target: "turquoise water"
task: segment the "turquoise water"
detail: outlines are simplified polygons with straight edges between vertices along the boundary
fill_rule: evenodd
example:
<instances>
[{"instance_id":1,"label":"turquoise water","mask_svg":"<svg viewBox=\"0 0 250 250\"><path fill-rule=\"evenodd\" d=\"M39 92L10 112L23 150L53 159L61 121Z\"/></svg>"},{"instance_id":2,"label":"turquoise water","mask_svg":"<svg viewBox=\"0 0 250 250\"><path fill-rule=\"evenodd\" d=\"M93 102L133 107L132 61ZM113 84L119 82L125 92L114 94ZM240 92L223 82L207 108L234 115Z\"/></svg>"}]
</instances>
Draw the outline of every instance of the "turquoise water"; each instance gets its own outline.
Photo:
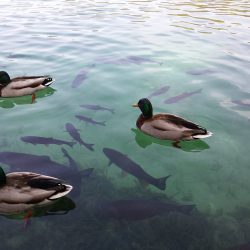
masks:
<instances>
[{"instance_id":1,"label":"turquoise water","mask_svg":"<svg viewBox=\"0 0 250 250\"><path fill-rule=\"evenodd\" d=\"M63 146L78 165L78 169L94 168L93 174L75 183L74 173L69 173L68 180L80 192L69 195L71 202L66 214L44 217L44 211L30 219L30 224L25 230L19 217L0 217L1 249L174 249L224 249L250 241L249 158L250 143L249 138L250 110L249 105L234 104L233 100L241 100L249 104L250 96L249 73L250 37L249 28L250 4L246 1L174 1L170 3L162 0L150 1L79 1L75 0L33 1L3 0L0 4L0 24L1 32L0 69L8 72L10 76L51 74L56 80L51 87L38 93L35 104L31 104L31 97L0 99L1 127L0 150L38 155L47 155L55 162L68 165L59 145L34 145L22 142L19 137L28 135L50 137L68 141L72 140L64 125L69 122L77 128L85 142L95 144L93 152L78 144L71 147ZM211 138L181 143L181 149L174 148L170 142L163 142L144 135L137 130L135 124L139 111L130 106L141 98L147 96L163 86L171 87L166 93L151 98L155 113L166 112L177 114L200 124L215 134ZM139 221L131 221L111 219L94 212L100 202L139 198L169 200L184 204L195 204L197 209L192 214L168 213ZM172 176L167 181L167 188L163 192L151 185L144 187L132 175L122 176L121 170L114 165L108 167L109 161L103 153L103 148L112 148L126 155L142 167L146 172L155 177ZM200 90L201 92L172 104L165 104L164 100L183 93ZM87 124L76 119L75 115L83 115L100 122L106 121L106 126ZM114 114L108 111L95 111L82 108L82 104L98 105L116 110ZM72 89L72 82L83 69L87 76L78 87ZM140 58L143 62L127 60L131 58ZM8 165L2 164L6 172L11 170Z\"/></svg>"}]
</instances>

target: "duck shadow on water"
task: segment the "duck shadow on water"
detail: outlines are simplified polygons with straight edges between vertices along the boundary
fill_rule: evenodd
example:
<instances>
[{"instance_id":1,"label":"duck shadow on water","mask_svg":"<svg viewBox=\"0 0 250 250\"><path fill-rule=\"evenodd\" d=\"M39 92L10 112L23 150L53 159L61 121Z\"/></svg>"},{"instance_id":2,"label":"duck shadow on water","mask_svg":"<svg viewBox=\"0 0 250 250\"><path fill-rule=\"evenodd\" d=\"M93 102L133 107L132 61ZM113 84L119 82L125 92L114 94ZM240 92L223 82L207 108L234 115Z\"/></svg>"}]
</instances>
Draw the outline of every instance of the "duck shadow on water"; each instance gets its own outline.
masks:
<instances>
[{"instance_id":1,"label":"duck shadow on water","mask_svg":"<svg viewBox=\"0 0 250 250\"><path fill-rule=\"evenodd\" d=\"M143 148L145 148L150 145L154 143L157 144L170 147L174 147L171 141L167 140L162 140L146 135L143 133L138 129L131 128L133 129L131 129L135 136L135 140L138 145ZM197 139L198 140L188 141L181 141L179 150L180 149L187 152L199 152L210 148L208 144L201 140Z\"/></svg>"},{"instance_id":2,"label":"duck shadow on water","mask_svg":"<svg viewBox=\"0 0 250 250\"><path fill-rule=\"evenodd\" d=\"M52 201L48 204L40 206L34 206L27 210L27 209L20 210L21 207L19 203L17 209L18 212L12 210L11 208L9 213L3 212L0 208L0 214L10 219L17 219L15 220L23 219L27 216L27 212L30 211L32 212L30 217L39 217L49 215L62 215L66 214L71 210L73 210L76 206L73 200L66 196L63 197L56 200L50 200Z\"/></svg>"},{"instance_id":3,"label":"duck shadow on water","mask_svg":"<svg viewBox=\"0 0 250 250\"><path fill-rule=\"evenodd\" d=\"M27 96L16 97L0 98L0 107L3 108L7 108L5 109L16 107L14 106L19 105L32 104L32 96L30 95L25 95ZM56 90L50 87L48 87L35 93L36 99L45 97L50 96L56 91Z\"/></svg>"},{"instance_id":4,"label":"duck shadow on water","mask_svg":"<svg viewBox=\"0 0 250 250\"><path fill-rule=\"evenodd\" d=\"M8 209L8 205L1 206L1 202L0 205L0 214L5 217L9 219L20 220L24 220L24 226L27 226L28 220L29 219L33 217L39 217L51 215L64 215L68 213L71 210L75 209L76 206L73 200L65 196L59 199L55 200L51 200L48 204L44 205L30 207L29 209L24 205L22 210L22 204L17 204L16 209L17 207L17 211L13 210L13 206L12 204L12 209Z\"/></svg>"}]
</instances>

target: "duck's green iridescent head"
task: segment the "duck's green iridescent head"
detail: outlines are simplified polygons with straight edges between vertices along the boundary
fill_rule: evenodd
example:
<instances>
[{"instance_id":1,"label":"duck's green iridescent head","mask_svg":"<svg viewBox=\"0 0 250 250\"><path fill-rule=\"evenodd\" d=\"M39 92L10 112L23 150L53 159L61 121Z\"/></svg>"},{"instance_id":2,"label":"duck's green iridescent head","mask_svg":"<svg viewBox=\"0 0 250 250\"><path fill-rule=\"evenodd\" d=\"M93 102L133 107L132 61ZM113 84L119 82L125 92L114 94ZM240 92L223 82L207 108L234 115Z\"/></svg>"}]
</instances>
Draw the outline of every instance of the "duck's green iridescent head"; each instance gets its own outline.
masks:
<instances>
[{"instance_id":1,"label":"duck's green iridescent head","mask_svg":"<svg viewBox=\"0 0 250 250\"><path fill-rule=\"evenodd\" d=\"M6 184L6 176L4 171L0 166L0 187Z\"/></svg>"},{"instance_id":2,"label":"duck's green iridescent head","mask_svg":"<svg viewBox=\"0 0 250 250\"><path fill-rule=\"evenodd\" d=\"M7 72L3 71L0 71L0 84L4 86L8 85L9 84L11 80Z\"/></svg>"},{"instance_id":3,"label":"duck's green iridescent head","mask_svg":"<svg viewBox=\"0 0 250 250\"><path fill-rule=\"evenodd\" d=\"M136 105L132 105L135 107L139 107L143 115L143 117L147 119L152 117L153 115L153 110L151 102L147 98L143 98L141 99L140 99L138 103Z\"/></svg>"}]
</instances>

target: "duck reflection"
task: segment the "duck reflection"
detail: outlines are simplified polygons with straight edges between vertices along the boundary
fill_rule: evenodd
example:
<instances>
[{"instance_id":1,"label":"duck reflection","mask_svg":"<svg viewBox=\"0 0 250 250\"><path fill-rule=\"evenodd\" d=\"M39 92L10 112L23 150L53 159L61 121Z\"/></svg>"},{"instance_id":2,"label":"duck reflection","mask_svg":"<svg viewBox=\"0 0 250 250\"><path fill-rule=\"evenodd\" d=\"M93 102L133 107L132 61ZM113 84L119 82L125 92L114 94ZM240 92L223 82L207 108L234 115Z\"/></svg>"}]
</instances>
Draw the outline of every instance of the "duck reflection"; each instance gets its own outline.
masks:
<instances>
[{"instance_id":1,"label":"duck reflection","mask_svg":"<svg viewBox=\"0 0 250 250\"><path fill-rule=\"evenodd\" d=\"M28 223L28 220L32 217L39 217L51 215L63 215L67 214L70 210L73 210L76 206L73 200L65 196L56 200L50 200L46 205L32 206L28 209L23 207L23 210L20 205L16 208L16 211L12 209L8 210L6 206L2 207L2 203L0 203L0 214L5 217L11 219L20 220L24 220L24 226L26 227Z\"/></svg>"},{"instance_id":2,"label":"duck reflection","mask_svg":"<svg viewBox=\"0 0 250 250\"><path fill-rule=\"evenodd\" d=\"M21 105L30 104L32 103L32 99L31 96L27 95L28 96L17 97L9 98L11 97L5 98L0 98L0 107L3 108L12 108L16 106L17 105ZM36 93L36 100L40 98L42 98L54 94L55 91L56 90L50 87L48 87L44 89L37 92Z\"/></svg>"},{"instance_id":3,"label":"duck reflection","mask_svg":"<svg viewBox=\"0 0 250 250\"><path fill-rule=\"evenodd\" d=\"M133 129L131 129L135 134L135 140L138 145L143 148L145 148L153 143L170 147L173 147L173 145L171 141L159 140L161 139L154 138L143 133L138 129L131 128ZM198 140L188 141L189 142L182 141L180 144L180 149L187 152L199 152L203 150L208 149L210 148L208 144L201 140L197 139Z\"/></svg>"}]
</instances>

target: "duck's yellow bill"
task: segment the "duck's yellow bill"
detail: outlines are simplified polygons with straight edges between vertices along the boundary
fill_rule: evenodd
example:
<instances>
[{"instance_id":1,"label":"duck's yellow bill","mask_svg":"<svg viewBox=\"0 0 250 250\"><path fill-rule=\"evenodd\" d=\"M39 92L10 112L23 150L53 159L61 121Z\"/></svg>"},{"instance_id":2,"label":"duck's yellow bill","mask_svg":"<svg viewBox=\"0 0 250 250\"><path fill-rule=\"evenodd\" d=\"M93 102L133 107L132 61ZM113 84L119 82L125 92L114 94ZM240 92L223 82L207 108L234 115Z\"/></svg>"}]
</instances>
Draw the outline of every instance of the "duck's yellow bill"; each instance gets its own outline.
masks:
<instances>
[{"instance_id":1,"label":"duck's yellow bill","mask_svg":"<svg viewBox=\"0 0 250 250\"><path fill-rule=\"evenodd\" d=\"M138 106L137 102L136 104L133 104L132 107L138 107Z\"/></svg>"}]
</instances>

